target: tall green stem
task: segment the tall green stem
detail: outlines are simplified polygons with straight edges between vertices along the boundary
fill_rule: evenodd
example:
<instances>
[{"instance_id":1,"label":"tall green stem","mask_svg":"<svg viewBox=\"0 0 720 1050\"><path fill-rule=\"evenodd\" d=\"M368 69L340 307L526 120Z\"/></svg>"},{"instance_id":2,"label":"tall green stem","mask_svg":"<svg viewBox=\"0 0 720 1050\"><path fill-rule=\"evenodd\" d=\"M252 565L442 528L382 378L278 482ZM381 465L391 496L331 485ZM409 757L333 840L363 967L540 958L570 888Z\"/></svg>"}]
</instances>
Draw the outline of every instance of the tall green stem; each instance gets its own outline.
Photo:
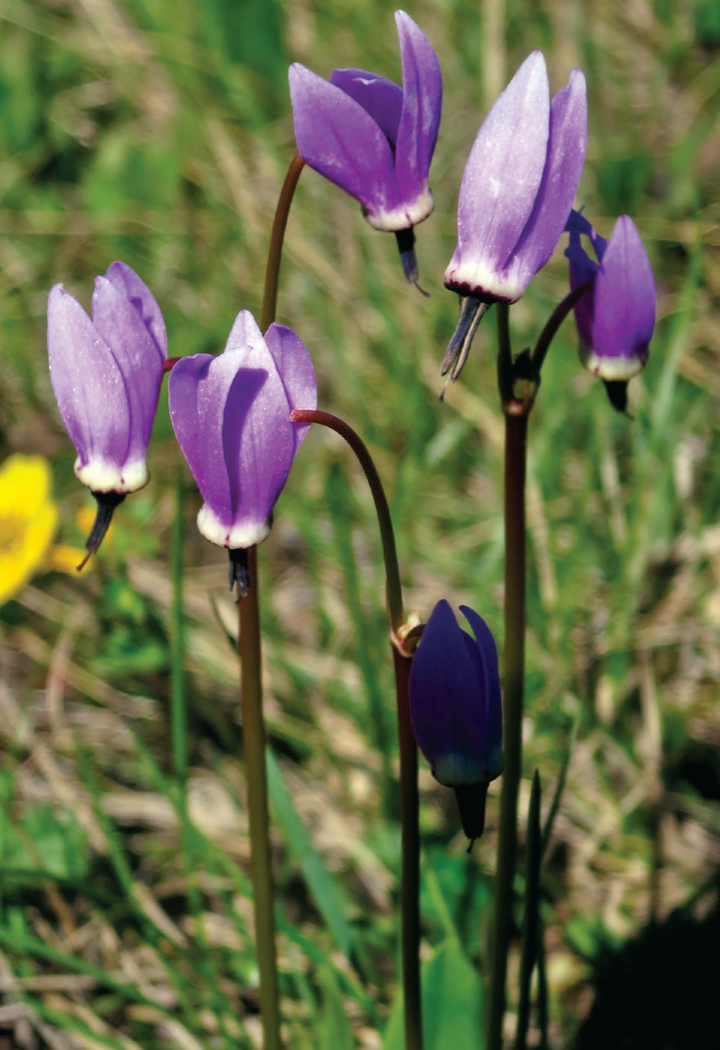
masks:
<instances>
[{"instance_id":1,"label":"tall green stem","mask_svg":"<svg viewBox=\"0 0 720 1050\"><path fill-rule=\"evenodd\" d=\"M249 585L247 594L239 598L239 643L244 757L247 787L256 947L260 981L260 1002L265 1050L281 1049L278 974L275 944L274 889L271 859L267 778L265 760L266 739L262 708L261 655L256 547L247 550Z\"/></svg>"},{"instance_id":2,"label":"tall green stem","mask_svg":"<svg viewBox=\"0 0 720 1050\"><path fill-rule=\"evenodd\" d=\"M504 766L502 782L497 867L495 886L495 915L491 951L490 987L486 1050L501 1050L508 948L512 917L513 889L516 862L517 802L521 772L524 663L526 560L525 505L527 414L531 405L514 400L512 386L512 364L506 307L498 303L498 329L499 341L498 378L505 416L504 521L505 537L504 684L503 705L504 727Z\"/></svg>"},{"instance_id":3,"label":"tall green stem","mask_svg":"<svg viewBox=\"0 0 720 1050\"><path fill-rule=\"evenodd\" d=\"M403 976L405 1034L405 1050L423 1050L422 1009L420 967L420 838L419 833L418 754L410 717L408 690L411 654L403 645L402 629L405 623L402 589L393 528L387 499L375 465L367 448L359 436L344 420L320 410L295 410L290 414L293 422L317 423L332 429L346 440L355 454L365 474L374 499L382 543L386 578L386 598L391 637L396 684L400 765L402 867L401 878L401 941Z\"/></svg>"}]
</instances>

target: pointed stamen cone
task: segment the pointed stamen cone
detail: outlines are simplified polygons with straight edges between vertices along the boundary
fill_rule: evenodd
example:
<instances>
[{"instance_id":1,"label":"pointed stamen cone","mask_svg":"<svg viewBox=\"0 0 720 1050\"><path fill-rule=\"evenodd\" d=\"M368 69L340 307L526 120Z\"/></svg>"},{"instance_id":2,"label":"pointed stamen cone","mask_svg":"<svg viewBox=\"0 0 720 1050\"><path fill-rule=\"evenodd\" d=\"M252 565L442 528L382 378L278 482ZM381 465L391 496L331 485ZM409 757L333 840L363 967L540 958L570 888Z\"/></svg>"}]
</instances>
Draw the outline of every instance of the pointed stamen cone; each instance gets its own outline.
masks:
<instances>
[{"instance_id":1,"label":"pointed stamen cone","mask_svg":"<svg viewBox=\"0 0 720 1050\"><path fill-rule=\"evenodd\" d=\"M92 493L97 503L96 517L85 546L88 553L77 567L78 573L82 570L92 555L97 552L110 526L115 508L125 499L126 494L113 492L107 493L93 491Z\"/></svg>"},{"instance_id":2,"label":"pointed stamen cone","mask_svg":"<svg viewBox=\"0 0 720 1050\"><path fill-rule=\"evenodd\" d=\"M478 784L454 786L454 788L464 833L469 840L471 849L474 840L482 836L485 824L485 813L488 785L487 781Z\"/></svg>"},{"instance_id":3,"label":"pointed stamen cone","mask_svg":"<svg viewBox=\"0 0 720 1050\"><path fill-rule=\"evenodd\" d=\"M419 284L419 275L416 256L414 248L415 242L414 229L412 227L395 232L395 235L406 281L410 284L413 284L422 295L429 298L429 294Z\"/></svg>"},{"instance_id":4,"label":"pointed stamen cone","mask_svg":"<svg viewBox=\"0 0 720 1050\"><path fill-rule=\"evenodd\" d=\"M235 584L237 584L238 597L246 597L249 591L250 585L250 580L248 568L248 551L244 548L239 548L235 549L229 549L229 588L231 592Z\"/></svg>"},{"instance_id":5,"label":"pointed stamen cone","mask_svg":"<svg viewBox=\"0 0 720 1050\"><path fill-rule=\"evenodd\" d=\"M621 380L604 380L605 387L611 404L619 413L627 414L628 397L627 392L628 382Z\"/></svg>"},{"instance_id":6,"label":"pointed stamen cone","mask_svg":"<svg viewBox=\"0 0 720 1050\"><path fill-rule=\"evenodd\" d=\"M454 382L458 377L466 361L478 325L491 304L471 295L460 298L460 314L457 326L442 360L440 372L443 376L452 368L451 378Z\"/></svg>"}]
</instances>

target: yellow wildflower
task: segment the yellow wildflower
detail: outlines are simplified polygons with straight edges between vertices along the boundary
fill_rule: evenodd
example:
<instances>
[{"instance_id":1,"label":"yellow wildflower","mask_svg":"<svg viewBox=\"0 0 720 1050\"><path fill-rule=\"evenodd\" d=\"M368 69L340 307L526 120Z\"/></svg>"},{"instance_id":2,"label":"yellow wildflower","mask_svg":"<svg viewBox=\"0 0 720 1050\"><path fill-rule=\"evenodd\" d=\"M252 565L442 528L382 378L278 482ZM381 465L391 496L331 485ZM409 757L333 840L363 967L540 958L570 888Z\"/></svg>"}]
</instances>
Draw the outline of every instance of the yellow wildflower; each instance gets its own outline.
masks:
<instances>
[{"instance_id":1,"label":"yellow wildflower","mask_svg":"<svg viewBox=\"0 0 720 1050\"><path fill-rule=\"evenodd\" d=\"M46 566L66 571L71 557L65 548L50 548L58 522L58 508L50 496L51 478L50 465L46 459L38 455L12 454L0 468L0 604L4 603L21 590L35 571ZM75 551L73 559L77 565L84 552ZM64 552L56 559L55 551Z\"/></svg>"}]
</instances>

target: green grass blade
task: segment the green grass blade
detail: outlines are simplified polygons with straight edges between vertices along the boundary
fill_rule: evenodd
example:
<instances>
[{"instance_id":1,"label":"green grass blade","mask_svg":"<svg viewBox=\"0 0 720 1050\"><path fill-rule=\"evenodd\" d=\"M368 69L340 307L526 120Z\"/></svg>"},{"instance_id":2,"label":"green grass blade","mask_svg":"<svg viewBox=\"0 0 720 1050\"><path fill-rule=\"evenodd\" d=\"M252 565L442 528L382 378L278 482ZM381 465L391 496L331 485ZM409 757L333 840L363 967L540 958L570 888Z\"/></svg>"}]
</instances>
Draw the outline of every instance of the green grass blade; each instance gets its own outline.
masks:
<instances>
[{"instance_id":1,"label":"green grass blade","mask_svg":"<svg viewBox=\"0 0 720 1050\"><path fill-rule=\"evenodd\" d=\"M346 905L321 858L313 846L309 833L296 809L292 798L284 782L280 768L272 751L268 748L266 752L266 758L269 792L276 816L288 841L292 854L300 867L316 905L338 945L345 955L349 957L352 947L352 934L345 915Z\"/></svg>"}]
</instances>

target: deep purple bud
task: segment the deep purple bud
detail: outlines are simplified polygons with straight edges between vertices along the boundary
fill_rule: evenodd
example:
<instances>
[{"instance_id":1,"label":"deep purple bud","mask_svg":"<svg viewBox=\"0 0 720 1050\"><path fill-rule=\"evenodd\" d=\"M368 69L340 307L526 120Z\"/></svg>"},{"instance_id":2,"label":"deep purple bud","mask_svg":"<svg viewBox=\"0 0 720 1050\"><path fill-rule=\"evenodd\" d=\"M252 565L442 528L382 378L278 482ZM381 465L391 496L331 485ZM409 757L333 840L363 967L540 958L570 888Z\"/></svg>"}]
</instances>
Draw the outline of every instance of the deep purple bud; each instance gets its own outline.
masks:
<instances>
[{"instance_id":1,"label":"deep purple bud","mask_svg":"<svg viewBox=\"0 0 720 1050\"><path fill-rule=\"evenodd\" d=\"M572 72L567 86L550 99L548 78L543 55L537 50L527 58L489 112L476 137L463 176L458 203L458 243L444 278L446 287L472 300L473 318L464 309L460 332L456 333L442 362L442 375L452 367L455 380L466 357L477 323L473 314L496 300L511 304L520 298L532 278L548 261L565 227L583 168L587 134L586 80L579 69Z\"/></svg>"},{"instance_id":2,"label":"deep purple bud","mask_svg":"<svg viewBox=\"0 0 720 1050\"><path fill-rule=\"evenodd\" d=\"M160 309L147 287L125 263L114 262L103 277L96 277L92 303L92 321L77 301L58 284L50 292L48 306L48 348L51 379L62 420L78 453L74 473L97 495L121 496L145 486L149 476L146 455L157 406L167 348L165 328Z\"/></svg>"},{"instance_id":3,"label":"deep purple bud","mask_svg":"<svg viewBox=\"0 0 720 1050\"><path fill-rule=\"evenodd\" d=\"M334 70L330 83L297 63L290 66L289 79L298 148L304 162L357 199L368 222L376 229L393 232L405 231L428 217L434 207L428 184L428 174L437 138L442 102L442 80L438 61L432 46L414 21L402 10L395 14L401 49L403 88L374 73L356 69ZM413 260L402 258L407 272L413 274Z\"/></svg>"},{"instance_id":4,"label":"deep purple bud","mask_svg":"<svg viewBox=\"0 0 720 1050\"><path fill-rule=\"evenodd\" d=\"M497 651L493 637L485 621L470 608L461 605L460 609L474 632L474 638L461 629L448 602L440 600L429 618L411 665L409 691L411 718L416 739L438 782L453 787L486 784L502 773L502 710Z\"/></svg>"},{"instance_id":5,"label":"deep purple bud","mask_svg":"<svg viewBox=\"0 0 720 1050\"><path fill-rule=\"evenodd\" d=\"M314 409L317 404L317 387L310 355L301 340L288 328L273 323L263 337L251 313L242 310L237 317L222 355L199 354L178 360L169 375L169 408L175 434L205 502L198 515L198 529L210 542L232 549L247 548L261 542L269 533L271 512L287 478L294 457L309 427L290 423L290 411L296 408Z\"/></svg>"},{"instance_id":6,"label":"deep purple bud","mask_svg":"<svg viewBox=\"0 0 720 1050\"><path fill-rule=\"evenodd\" d=\"M647 255L634 223L628 216L621 216L616 223L609 241L599 236L585 217L573 211L567 224L570 240L565 253L569 261L571 290L591 280L593 287L579 300L574 309L580 340L580 355L586 367L594 374L610 384L624 384L644 367L654 326L656 293L653 276ZM597 262L588 256L581 243L581 235L586 235L593 247Z\"/></svg>"}]
</instances>

